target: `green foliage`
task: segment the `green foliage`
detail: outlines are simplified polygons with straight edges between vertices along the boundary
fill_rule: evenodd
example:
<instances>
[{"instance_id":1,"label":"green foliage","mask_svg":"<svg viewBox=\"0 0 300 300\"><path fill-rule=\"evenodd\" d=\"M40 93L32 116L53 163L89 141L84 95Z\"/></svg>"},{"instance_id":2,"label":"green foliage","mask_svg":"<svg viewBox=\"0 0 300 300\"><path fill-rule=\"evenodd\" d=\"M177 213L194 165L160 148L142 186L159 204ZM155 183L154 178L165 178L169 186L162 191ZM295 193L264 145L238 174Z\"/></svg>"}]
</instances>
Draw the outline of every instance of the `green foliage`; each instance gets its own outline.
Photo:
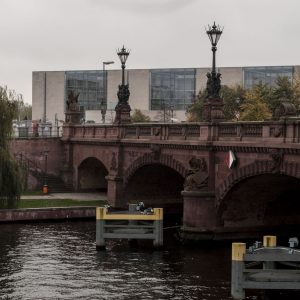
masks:
<instances>
[{"instance_id":1,"label":"green foliage","mask_svg":"<svg viewBox=\"0 0 300 300\"><path fill-rule=\"evenodd\" d=\"M11 157L9 151L6 149L0 148L0 208L12 208L16 207L20 198L20 195L22 191L22 175L18 165Z\"/></svg>"},{"instance_id":2,"label":"green foliage","mask_svg":"<svg viewBox=\"0 0 300 300\"><path fill-rule=\"evenodd\" d=\"M224 113L226 120L233 120L238 119L246 121L251 121L264 120L270 118L276 107L277 107L281 100L288 100L295 104L299 110L300 104L300 75L293 77L293 81L292 83L288 77L278 77L276 81L276 85L272 87L266 84L259 84L246 91L244 88L238 85L232 87L224 85L222 86L220 94L224 102ZM198 95L196 101L187 109L187 118L189 122L201 121L203 106L206 96L205 90L201 90Z\"/></svg>"},{"instance_id":3,"label":"green foliage","mask_svg":"<svg viewBox=\"0 0 300 300\"><path fill-rule=\"evenodd\" d=\"M289 79L288 77L278 77L276 80L276 86L273 87L271 93L272 95L267 103L268 103L269 109L273 112L278 105L281 100L288 100L294 102L294 89L292 83Z\"/></svg>"},{"instance_id":4,"label":"green foliage","mask_svg":"<svg viewBox=\"0 0 300 300\"><path fill-rule=\"evenodd\" d=\"M53 207L69 207L82 206L86 206L99 207L104 205L108 202L104 200L83 200L61 199L43 199L41 196L41 199L23 199L19 202L18 207L19 208L32 208Z\"/></svg>"},{"instance_id":5,"label":"green foliage","mask_svg":"<svg viewBox=\"0 0 300 300\"><path fill-rule=\"evenodd\" d=\"M224 112L226 120L231 120L235 118L236 114L239 110L240 106L243 102L245 98L245 90L239 85L231 87L225 85L221 87L220 95L223 99L224 103ZM203 105L206 98L206 90L200 90L196 100L187 110L187 120L190 122L194 122L201 121L202 117Z\"/></svg>"},{"instance_id":6,"label":"green foliage","mask_svg":"<svg viewBox=\"0 0 300 300\"><path fill-rule=\"evenodd\" d=\"M5 208L11 208L16 207L19 200L22 189L22 174L20 169L17 164L13 159L10 154L8 146L9 140L11 136L12 132L12 120L16 117L17 113L17 103L18 99L15 98L15 92L11 91L6 88L0 87L0 112L1 110L0 119L0 207Z\"/></svg>"},{"instance_id":7,"label":"green foliage","mask_svg":"<svg viewBox=\"0 0 300 300\"><path fill-rule=\"evenodd\" d=\"M238 85L231 87L225 85L221 87L221 97L223 98L224 104L224 111L225 119L228 120L232 120L236 119L237 115L237 114L240 110L240 106L242 105L245 100L246 91L245 90L242 86Z\"/></svg>"},{"instance_id":8,"label":"green foliage","mask_svg":"<svg viewBox=\"0 0 300 300\"><path fill-rule=\"evenodd\" d=\"M10 97L11 95L9 91L5 88L0 87L0 112L1 110L0 119L0 147L5 148L7 148L7 144L10 137L12 133L12 121L15 117L16 119L17 111L17 101L16 101Z\"/></svg>"},{"instance_id":9,"label":"green foliage","mask_svg":"<svg viewBox=\"0 0 300 300\"><path fill-rule=\"evenodd\" d=\"M197 122L202 120L202 115L204 102L206 97L206 93L205 90L200 90L194 102L188 108L186 112L188 122Z\"/></svg>"},{"instance_id":10,"label":"green foliage","mask_svg":"<svg viewBox=\"0 0 300 300\"><path fill-rule=\"evenodd\" d=\"M254 89L250 90L246 93L245 101L244 102L241 106L241 111L240 120L249 121L262 121L267 119L271 117L272 115L263 96L261 93L260 87L255 87Z\"/></svg>"},{"instance_id":11,"label":"green foliage","mask_svg":"<svg viewBox=\"0 0 300 300\"><path fill-rule=\"evenodd\" d=\"M300 106L300 78L299 74L296 74L293 79L293 85L294 97L293 101L297 108L299 108Z\"/></svg>"},{"instance_id":12,"label":"green foliage","mask_svg":"<svg viewBox=\"0 0 300 300\"><path fill-rule=\"evenodd\" d=\"M18 120L31 120L32 118L32 106L29 104L23 102L23 100L17 102L18 108Z\"/></svg>"},{"instance_id":13,"label":"green foliage","mask_svg":"<svg viewBox=\"0 0 300 300\"><path fill-rule=\"evenodd\" d=\"M131 117L132 122L137 123L146 122L150 122L150 120L151 120L149 116L147 116L141 112L142 111L138 109L134 109L134 111Z\"/></svg>"}]
</instances>

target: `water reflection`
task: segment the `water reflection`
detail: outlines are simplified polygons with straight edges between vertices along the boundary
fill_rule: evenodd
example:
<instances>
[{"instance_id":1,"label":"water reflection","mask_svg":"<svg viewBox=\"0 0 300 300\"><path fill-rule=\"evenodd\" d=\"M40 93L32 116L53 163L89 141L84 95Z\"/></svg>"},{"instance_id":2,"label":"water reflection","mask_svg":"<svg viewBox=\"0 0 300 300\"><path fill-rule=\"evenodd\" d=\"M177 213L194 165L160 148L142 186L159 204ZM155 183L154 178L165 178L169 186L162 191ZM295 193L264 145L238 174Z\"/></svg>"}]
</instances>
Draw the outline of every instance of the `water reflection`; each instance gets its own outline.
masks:
<instances>
[{"instance_id":1,"label":"water reflection","mask_svg":"<svg viewBox=\"0 0 300 300\"><path fill-rule=\"evenodd\" d=\"M218 247L184 248L178 244L170 244L162 251L153 251L146 247L131 250L126 242L109 242L106 251L98 253L95 249L95 222L71 222L69 223L54 223L1 225L0 242L0 296L4 299L166 299L230 299L230 249L226 247Z\"/></svg>"}]
</instances>

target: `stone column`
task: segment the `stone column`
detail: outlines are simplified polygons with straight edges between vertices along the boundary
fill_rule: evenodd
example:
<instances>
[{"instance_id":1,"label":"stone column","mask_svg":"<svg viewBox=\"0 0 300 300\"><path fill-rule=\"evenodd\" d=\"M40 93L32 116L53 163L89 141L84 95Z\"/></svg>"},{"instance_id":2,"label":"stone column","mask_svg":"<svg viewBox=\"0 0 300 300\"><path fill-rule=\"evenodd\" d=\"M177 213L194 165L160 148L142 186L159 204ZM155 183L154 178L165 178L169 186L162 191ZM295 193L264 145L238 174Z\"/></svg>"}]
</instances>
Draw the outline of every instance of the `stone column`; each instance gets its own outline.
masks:
<instances>
[{"instance_id":1,"label":"stone column","mask_svg":"<svg viewBox=\"0 0 300 300\"><path fill-rule=\"evenodd\" d=\"M107 188L107 198L109 205L110 205L115 208L126 208L126 204L123 200L123 178L116 175L117 176L111 175L106 176L106 177L108 185Z\"/></svg>"},{"instance_id":2,"label":"stone column","mask_svg":"<svg viewBox=\"0 0 300 300\"><path fill-rule=\"evenodd\" d=\"M182 194L184 203L183 224L183 237L189 239L213 239L213 232L216 226L216 220L215 197L215 193L210 191L203 191L183 191Z\"/></svg>"}]
</instances>

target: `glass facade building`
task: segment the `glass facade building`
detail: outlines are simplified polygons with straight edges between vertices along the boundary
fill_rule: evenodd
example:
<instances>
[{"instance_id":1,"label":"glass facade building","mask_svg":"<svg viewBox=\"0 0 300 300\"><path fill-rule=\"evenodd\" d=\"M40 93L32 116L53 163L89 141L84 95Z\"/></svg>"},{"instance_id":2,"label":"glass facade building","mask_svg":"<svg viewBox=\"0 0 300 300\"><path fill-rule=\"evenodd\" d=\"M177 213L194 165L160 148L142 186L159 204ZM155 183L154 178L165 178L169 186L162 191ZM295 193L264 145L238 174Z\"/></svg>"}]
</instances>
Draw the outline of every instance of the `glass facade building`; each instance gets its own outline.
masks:
<instances>
[{"instance_id":1,"label":"glass facade building","mask_svg":"<svg viewBox=\"0 0 300 300\"><path fill-rule=\"evenodd\" d=\"M280 76L284 76L290 78L290 80L292 80L294 72L294 67L292 66L271 66L269 67L245 67L244 70L244 86L247 90L248 89L258 84L267 84L272 86L276 84L276 79Z\"/></svg>"},{"instance_id":2,"label":"glass facade building","mask_svg":"<svg viewBox=\"0 0 300 300\"><path fill-rule=\"evenodd\" d=\"M65 74L65 100L67 100L68 95L71 90L76 94L79 93L78 103L81 109L86 110L100 110L101 101L104 99L104 86L106 78L104 75L103 71L66 71Z\"/></svg>"},{"instance_id":3,"label":"glass facade building","mask_svg":"<svg viewBox=\"0 0 300 300\"><path fill-rule=\"evenodd\" d=\"M192 102L195 96L196 80L196 69L160 69L150 70L150 110L161 110L166 108L176 110L185 110Z\"/></svg>"},{"instance_id":4,"label":"glass facade building","mask_svg":"<svg viewBox=\"0 0 300 300\"><path fill-rule=\"evenodd\" d=\"M162 110L186 110L193 101L197 93L196 88L196 68L175 68L173 69L155 69L149 70L150 76L149 88L150 92L148 101L149 109L153 111ZM85 70L81 71L65 71L65 102L67 99L69 92L79 93L79 105L82 110L100 110L101 102L105 97L105 93L104 89L106 85L107 76L100 70L94 70L88 71ZM273 66L265 67L243 67L243 82L246 89L250 88L257 84L263 83L264 84L275 85L278 76L286 76L292 80L294 73L294 66ZM116 106L117 100L114 103L112 109Z\"/></svg>"}]
</instances>

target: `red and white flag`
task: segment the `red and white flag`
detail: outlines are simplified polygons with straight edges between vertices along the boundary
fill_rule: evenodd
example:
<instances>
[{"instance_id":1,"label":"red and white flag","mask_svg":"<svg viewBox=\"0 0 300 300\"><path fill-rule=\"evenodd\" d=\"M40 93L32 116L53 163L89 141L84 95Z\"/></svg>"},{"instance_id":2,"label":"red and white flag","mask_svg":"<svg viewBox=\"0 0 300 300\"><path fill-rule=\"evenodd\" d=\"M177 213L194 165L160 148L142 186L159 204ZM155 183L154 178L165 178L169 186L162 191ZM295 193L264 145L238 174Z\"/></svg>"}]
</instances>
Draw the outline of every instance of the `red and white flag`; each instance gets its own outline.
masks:
<instances>
[{"instance_id":1,"label":"red and white flag","mask_svg":"<svg viewBox=\"0 0 300 300\"><path fill-rule=\"evenodd\" d=\"M233 151L231 150L229 150L227 160L227 164L229 168L231 168L235 165L236 161L237 160L235 155Z\"/></svg>"}]
</instances>

